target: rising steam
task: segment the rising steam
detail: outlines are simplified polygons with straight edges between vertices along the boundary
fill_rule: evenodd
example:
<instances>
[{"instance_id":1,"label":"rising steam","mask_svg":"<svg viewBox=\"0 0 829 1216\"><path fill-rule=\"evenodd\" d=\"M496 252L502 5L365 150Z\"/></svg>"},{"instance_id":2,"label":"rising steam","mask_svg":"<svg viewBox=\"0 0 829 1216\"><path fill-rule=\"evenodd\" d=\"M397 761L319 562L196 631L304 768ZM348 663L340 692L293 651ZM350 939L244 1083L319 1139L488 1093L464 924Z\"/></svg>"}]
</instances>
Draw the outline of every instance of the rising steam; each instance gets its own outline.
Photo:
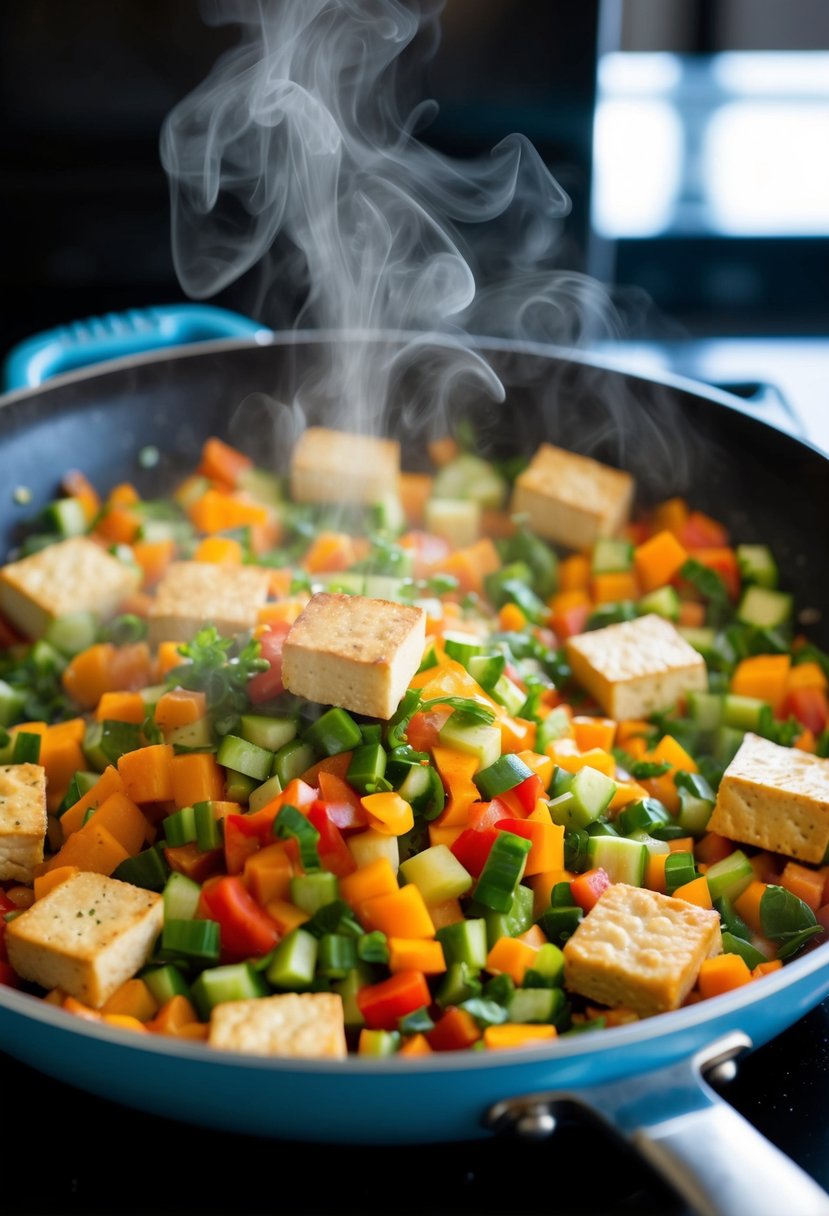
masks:
<instances>
[{"instance_id":1,"label":"rising steam","mask_svg":"<svg viewBox=\"0 0 829 1216\"><path fill-rule=\"evenodd\" d=\"M424 370L429 416L440 424L449 397L460 386L496 401L504 399L503 383L469 341L470 333L576 345L589 327L590 337L612 333L617 319L601 286L587 277L556 267L569 200L527 138L512 134L482 158L458 160L441 154L420 138L435 110L427 101L405 108L406 73L419 67L438 45L442 0L211 0L202 10L208 23L240 25L240 42L166 118L160 150L172 193L172 249L180 284L192 298L213 297L256 266L269 284L250 310L272 327L348 331L349 342L331 342L326 361L300 389L299 396L340 403L350 430L378 430L403 368L414 361ZM378 333L393 336L387 347L377 341Z\"/></svg>"}]
</instances>

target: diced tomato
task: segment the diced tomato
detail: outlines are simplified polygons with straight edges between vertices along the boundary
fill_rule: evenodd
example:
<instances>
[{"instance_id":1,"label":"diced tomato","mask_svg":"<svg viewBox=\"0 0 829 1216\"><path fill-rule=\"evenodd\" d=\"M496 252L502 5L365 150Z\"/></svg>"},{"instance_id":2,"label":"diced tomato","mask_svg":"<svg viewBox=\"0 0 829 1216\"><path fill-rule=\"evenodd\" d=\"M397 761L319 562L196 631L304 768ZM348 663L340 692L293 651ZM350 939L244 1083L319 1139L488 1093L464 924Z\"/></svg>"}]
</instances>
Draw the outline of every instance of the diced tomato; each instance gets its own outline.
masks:
<instances>
[{"instance_id":1,"label":"diced tomato","mask_svg":"<svg viewBox=\"0 0 829 1216\"><path fill-rule=\"evenodd\" d=\"M825 689L818 687L793 688L785 699L783 716L792 715L807 728L817 735L824 731L829 721L829 702Z\"/></svg>"},{"instance_id":2,"label":"diced tomato","mask_svg":"<svg viewBox=\"0 0 829 1216\"><path fill-rule=\"evenodd\" d=\"M424 712L418 712L413 715L406 731L406 738L410 746L417 751L428 752L439 743L439 732L452 710L448 707Z\"/></svg>"},{"instance_id":3,"label":"diced tomato","mask_svg":"<svg viewBox=\"0 0 829 1216\"><path fill-rule=\"evenodd\" d=\"M260 656L268 661L270 665L269 669L252 677L247 683L247 694L252 704L261 704L270 700L281 694L284 690L282 679L282 650L285 638L290 629L290 625L284 622L272 623L268 630L260 636Z\"/></svg>"},{"instance_id":4,"label":"diced tomato","mask_svg":"<svg viewBox=\"0 0 829 1216\"><path fill-rule=\"evenodd\" d=\"M319 775L319 800L325 804L329 819L343 832L359 830L368 826L368 818L359 796L346 781L334 774L322 771Z\"/></svg>"},{"instance_id":5,"label":"diced tomato","mask_svg":"<svg viewBox=\"0 0 829 1216\"><path fill-rule=\"evenodd\" d=\"M499 834L495 826L487 826L480 829L465 829L450 846L450 850L470 874L477 878L482 871L490 851Z\"/></svg>"},{"instance_id":6,"label":"diced tomato","mask_svg":"<svg viewBox=\"0 0 829 1216\"><path fill-rule=\"evenodd\" d=\"M164 848L164 856L171 869L183 874L196 882L202 883L208 878L218 873L223 863L223 849L200 850L195 842L184 844L185 845Z\"/></svg>"},{"instance_id":7,"label":"diced tomato","mask_svg":"<svg viewBox=\"0 0 829 1216\"><path fill-rule=\"evenodd\" d=\"M312 804L307 817L319 833L318 851L322 866L339 877L352 873L357 867L354 859L339 828L331 819L329 809L330 804L317 800Z\"/></svg>"},{"instance_id":8,"label":"diced tomato","mask_svg":"<svg viewBox=\"0 0 829 1216\"><path fill-rule=\"evenodd\" d=\"M218 922L220 926L222 958L229 960L265 955L279 940L279 931L275 922L256 901L244 885L240 877L234 875L222 877L203 887L200 899L199 914Z\"/></svg>"},{"instance_id":9,"label":"diced tomato","mask_svg":"<svg viewBox=\"0 0 829 1216\"><path fill-rule=\"evenodd\" d=\"M229 874L240 874L244 867L245 861L262 847L263 843L259 826L250 822L250 818L242 814L231 814L224 817L224 845L225 867Z\"/></svg>"},{"instance_id":10,"label":"diced tomato","mask_svg":"<svg viewBox=\"0 0 829 1216\"><path fill-rule=\"evenodd\" d=\"M611 884L610 877L604 868L600 867L583 872L570 882L571 896L575 905L582 908L586 912L590 911L603 893Z\"/></svg>"},{"instance_id":11,"label":"diced tomato","mask_svg":"<svg viewBox=\"0 0 829 1216\"><path fill-rule=\"evenodd\" d=\"M680 542L686 549L693 550L704 548L726 546L729 542L728 532L722 524L700 511L691 511L681 529L678 538Z\"/></svg>"},{"instance_id":12,"label":"diced tomato","mask_svg":"<svg viewBox=\"0 0 829 1216\"><path fill-rule=\"evenodd\" d=\"M590 605L578 604L564 610L552 613L549 622L557 637L563 641L570 637L584 632L587 620L593 610Z\"/></svg>"}]
</instances>

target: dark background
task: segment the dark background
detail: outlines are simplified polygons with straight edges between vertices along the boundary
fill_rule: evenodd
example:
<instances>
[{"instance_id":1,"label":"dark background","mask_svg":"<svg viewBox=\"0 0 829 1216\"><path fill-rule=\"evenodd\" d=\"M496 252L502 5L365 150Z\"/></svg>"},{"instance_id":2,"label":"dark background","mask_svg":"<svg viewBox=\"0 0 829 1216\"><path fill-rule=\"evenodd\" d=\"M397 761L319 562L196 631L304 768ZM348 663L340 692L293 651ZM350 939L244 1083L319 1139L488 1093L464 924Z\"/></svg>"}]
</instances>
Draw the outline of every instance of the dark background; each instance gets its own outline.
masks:
<instances>
[{"instance_id":1,"label":"dark background","mask_svg":"<svg viewBox=\"0 0 829 1216\"><path fill-rule=\"evenodd\" d=\"M170 258L167 185L158 158L159 127L172 105L202 79L220 52L234 41L234 29L205 26L195 0L5 0L0 9L0 354L38 330L107 311L184 300ZM580 270L603 267L609 287L639 289L653 302L642 323L698 334L823 334L829 320L827 239L733 239L664 237L604 246L589 229L596 58L602 49L674 50L704 56L726 48L811 48L829 45L826 4L805 0L631 0L627 3L541 3L537 0L447 0L442 45L423 87L440 102L440 115L426 136L437 146L461 157L487 148L508 132L520 129L534 142L574 202L561 262ZM37 1149L38 1171L6 1164L0 1206L7 1214L181 1213L417 1213L423 1216L463 1216L467 1213L635 1213L677 1216L684 1211L635 1159L591 1130L564 1127L548 1145L521 1146L498 1141L402 1150L283 1145L182 1127L122 1110L42 1078L1 1056L4 1161L19 1162ZM723 1094L766 1135L828 1187L829 1011L823 1006L747 1060ZM248 298L244 282L215 302L243 308ZM746 277L752 288L737 298L728 286Z\"/></svg>"}]
</instances>

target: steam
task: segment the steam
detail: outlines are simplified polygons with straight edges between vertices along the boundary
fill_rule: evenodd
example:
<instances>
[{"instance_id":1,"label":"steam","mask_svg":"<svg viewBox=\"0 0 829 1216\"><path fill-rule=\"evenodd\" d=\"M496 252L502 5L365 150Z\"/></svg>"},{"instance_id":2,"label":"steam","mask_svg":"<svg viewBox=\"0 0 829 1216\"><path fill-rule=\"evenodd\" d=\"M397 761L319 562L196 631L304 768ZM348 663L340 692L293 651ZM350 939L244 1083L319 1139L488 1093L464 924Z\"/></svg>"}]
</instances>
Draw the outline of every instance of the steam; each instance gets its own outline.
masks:
<instances>
[{"instance_id":1,"label":"steam","mask_svg":"<svg viewBox=\"0 0 829 1216\"><path fill-rule=\"evenodd\" d=\"M503 401L505 384L469 337L482 334L569 346L616 333L619 319L599 283L557 265L570 201L527 138L511 134L485 156L457 161L427 145L420 136L434 114L433 103L420 100L406 109L406 84L439 45L440 0L212 0L202 9L209 24L239 24L240 43L218 60L208 77L170 113L162 129L161 154L171 190L173 256L181 286L193 299L211 298L252 271L263 287L250 311L271 327L348 333L349 341L333 341L291 404L297 427L315 402L325 401L348 430L381 431L389 404L411 365L419 365L421 387L407 398L408 420L442 430L451 398Z\"/></svg>"}]
</instances>

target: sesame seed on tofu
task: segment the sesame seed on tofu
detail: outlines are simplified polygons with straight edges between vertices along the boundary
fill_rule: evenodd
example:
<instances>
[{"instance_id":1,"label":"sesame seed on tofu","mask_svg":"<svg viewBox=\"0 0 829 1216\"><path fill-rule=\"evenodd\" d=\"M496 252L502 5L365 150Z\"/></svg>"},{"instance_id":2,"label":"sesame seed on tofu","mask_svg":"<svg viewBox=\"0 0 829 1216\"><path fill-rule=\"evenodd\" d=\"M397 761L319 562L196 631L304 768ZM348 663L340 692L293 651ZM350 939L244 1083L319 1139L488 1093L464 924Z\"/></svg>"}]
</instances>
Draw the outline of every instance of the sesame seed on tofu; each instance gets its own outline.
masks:
<instances>
[{"instance_id":1,"label":"sesame seed on tofu","mask_svg":"<svg viewBox=\"0 0 829 1216\"><path fill-rule=\"evenodd\" d=\"M299 1058L344 1058L347 1054L342 999L337 993L289 993L219 1003L211 1012L208 1041L211 1046L225 1050L267 1056Z\"/></svg>"},{"instance_id":2,"label":"sesame seed on tofu","mask_svg":"<svg viewBox=\"0 0 829 1216\"><path fill-rule=\"evenodd\" d=\"M113 615L124 600L138 588L141 578L138 568L121 561L88 537L78 536L58 542L0 568L0 610L17 629L30 639L39 639L54 619L74 612L89 611L102 620Z\"/></svg>"},{"instance_id":3,"label":"sesame seed on tofu","mask_svg":"<svg viewBox=\"0 0 829 1216\"><path fill-rule=\"evenodd\" d=\"M181 561L171 563L158 585L148 613L150 643L156 645L164 641L190 641L205 624L213 624L221 636L233 636L254 627L257 622L259 610L267 601L272 573L268 569L251 565L229 568L210 562Z\"/></svg>"},{"instance_id":4,"label":"sesame seed on tofu","mask_svg":"<svg viewBox=\"0 0 829 1216\"><path fill-rule=\"evenodd\" d=\"M114 991L141 968L150 957L163 922L163 901L160 895L94 872L79 872L59 884L7 925L6 942L10 964L22 978L48 989L57 988L95 1008L100 1008Z\"/></svg>"},{"instance_id":5,"label":"sesame seed on tofu","mask_svg":"<svg viewBox=\"0 0 829 1216\"><path fill-rule=\"evenodd\" d=\"M682 636L670 622L654 614L648 614L631 621L622 622L570 637L564 645L574 678L595 698L607 715L618 720L647 717L652 712L671 708L685 692L707 689L707 671L703 657Z\"/></svg>"},{"instance_id":6,"label":"sesame seed on tofu","mask_svg":"<svg viewBox=\"0 0 829 1216\"><path fill-rule=\"evenodd\" d=\"M565 986L574 992L608 1006L624 1005L644 1016L678 1008L694 984L704 959L721 951L720 914L676 898L618 882L607 888L564 946Z\"/></svg>"},{"instance_id":7,"label":"sesame seed on tofu","mask_svg":"<svg viewBox=\"0 0 829 1216\"><path fill-rule=\"evenodd\" d=\"M613 536L628 522L633 502L635 484L631 474L587 457L544 443L537 450L528 466L516 478L510 511L526 515L532 530L547 540L575 550L587 550L600 537Z\"/></svg>"},{"instance_id":8,"label":"sesame seed on tofu","mask_svg":"<svg viewBox=\"0 0 829 1216\"><path fill-rule=\"evenodd\" d=\"M725 772L719 785L715 807L708 825L709 830L739 842L815 864L823 862L829 847L829 761L798 749L782 746L749 732Z\"/></svg>"},{"instance_id":9,"label":"sesame seed on tofu","mask_svg":"<svg viewBox=\"0 0 829 1216\"><path fill-rule=\"evenodd\" d=\"M374 503L397 493L400 470L400 443L395 440L361 435L323 427L309 427L300 436L293 450L290 475L291 495L296 502L351 502Z\"/></svg>"},{"instance_id":10,"label":"sesame seed on tofu","mask_svg":"<svg viewBox=\"0 0 829 1216\"><path fill-rule=\"evenodd\" d=\"M337 706L384 720L391 718L422 659L425 642L425 613L421 608L380 599L321 592L313 596L285 638L282 654L283 683L288 691L317 703Z\"/></svg>"},{"instance_id":11,"label":"sesame seed on tofu","mask_svg":"<svg viewBox=\"0 0 829 1216\"><path fill-rule=\"evenodd\" d=\"M43 861L45 840L47 829L47 807L45 770L42 766L33 764L0 766L0 881L13 880L20 882L32 882L35 868Z\"/></svg>"}]
</instances>

